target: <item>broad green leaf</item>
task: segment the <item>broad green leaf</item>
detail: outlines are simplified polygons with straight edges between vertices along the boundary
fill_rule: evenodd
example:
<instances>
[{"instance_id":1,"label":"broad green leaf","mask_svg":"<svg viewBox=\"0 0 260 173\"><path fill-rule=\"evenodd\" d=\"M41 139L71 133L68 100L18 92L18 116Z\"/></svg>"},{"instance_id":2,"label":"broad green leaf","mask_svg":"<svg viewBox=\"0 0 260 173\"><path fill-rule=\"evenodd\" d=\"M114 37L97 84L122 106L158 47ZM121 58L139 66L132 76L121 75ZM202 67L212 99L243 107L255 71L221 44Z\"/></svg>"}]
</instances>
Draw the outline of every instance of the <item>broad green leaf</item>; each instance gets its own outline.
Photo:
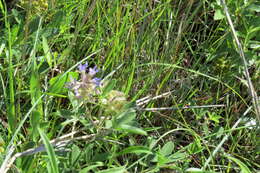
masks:
<instances>
[{"instance_id":1,"label":"broad green leaf","mask_svg":"<svg viewBox=\"0 0 260 173\"><path fill-rule=\"evenodd\" d=\"M219 126L215 127L213 132L211 133L216 134L216 138L220 138L224 133L224 128L222 126Z\"/></svg>"},{"instance_id":2,"label":"broad green leaf","mask_svg":"<svg viewBox=\"0 0 260 173\"><path fill-rule=\"evenodd\" d=\"M251 173L250 169L245 165L247 164L245 164L238 159L231 156L225 155L227 158L233 161L240 167L241 171L241 173Z\"/></svg>"},{"instance_id":3,"label":"broad green leaf","mask_svg":"<svg viewBox=\"0 0 260 173\"><path fill-rule=\"evenodd\" d=\"M222 11L221 9L216 9L214 15L214 20L220 20L224 18L225 18L225 16Z\"/></svg>"},{"instance_id":4,"label":"broad green leaf","mask_svg":"<svg viewBox=\"0 0 260 173\"><path fill-rule=\"evenodd\" d=\"M115 127L119 126L123 124L127 124L134 120L136 116L136 111L133 109L129 109L119 115L119 118L115 120Z\"/></svg>"},{"instance_id":5,"label":"broad green leaf","mask_svg":"<svg viewBox=\"0 0 260 173\"><path fill-rule=\"evenodd\" d=\"M58 170L58 166L57 159L55 155L55 153L53 147L49 141L49 140L43 131L39 128L38 129L39 133L42 139L48 155L48 157L50 161L51 169L51 173L56 173L60 172Z\"/></svg>"},{"instance_id":6,"label":"broad green leaf","mask_svg":"<svg viewBox=\"0 0 260 173\"><path fill-rule=\"evenodd\" d=\"M32 101L31 100L32 104L33 105L36 101L36 99L37 101L40 95L41 97L41 90L40 86L39 75L38 76L37 72L33 71L31 75L30 82L30 89Z\"/></svg>"},{"instance_id":7,"label":"broad green leaf","mask_svg":"<svg viewBox=\"0 0 260 173\"><path fill-rule=\"evenodd\" d=\"M91 165L81 170L79 173L86 173L98 167L103 166L104 166L103 162L97 162L93 165Z\"/></svg>"},{"instance_id":8,"label":"broad green leaf","mask_svg":"<svg viewBox=\"0 0 260 173\"><path fill-rule=\"evenodd\" d=\"M164 156L166 156L172 154L172 153L174 149L174 143L171 141L168 142L164 145L160 151L160 153Z\"/></svg>"},{"instance_id":9,"label":"broad green leaf","mask_svg":"<svg viewBox=\"0 0 260 173\"><path fill-rule=\"evenodd\" d=\"M219 123L219 120L223 118L221 116L216 114L217 113L211 112L213 113L208 112L209 118L211 120L215 122L215 123Z\"/></svg>"},{"instance_id":10,"label":"broad green leaf","mask_svg":"<svg viewBox=\"0 0 260 173\"><path fill-rule=\"evenodd\" d=\"M182 159L184 159L189 156L188 155L188 154L184 152L177 152L173 154L169 157L172 161L184 160Z\"/></svg>"},{"instance_id":11,"label":"broad green leaf","mask_svg":"<svg viewBox=\"0 0 260 173\"><path fill-rule=\"evenodd\" d=\"M50 68L51 67L52 69L52 57L50 51L50 50L47 39L43 36L42 37L42 44L45 56L45 58Z\"/></svg>"},{"instance_id":12,"label":"broad green leaf","mask_svg":"<svg viewBox=\"0 0 260 173\"><path fill-rule=\"evenodd\" d=\"M40 116L41 116L39 112L37 111L33 111L31 118L31 123L32 127L37 129L40 122Z\"/></svg>"},{"instance_id":13,"label":"broad green leaf","mask_svg":"<svg viewBox=\"0 0 260 173\"><path fill-rule=\"evenodd\" d=\"M30 86L31 100L31 104L34 105L38 99L40 99L42 94L41 90L41 86L40 82L39 75L36 69L34 70L33 70L31 75L30 82ZM34 110L37 111L40 115L41 118L43 115L43 108L42 101L40 100L37 105L36 109Z\"/></svg>"},{"instance_id":14,"label":"broad green leaf","mask_svg":"<svg viewBox=\"0 0 260 173\"><path fill-rule=\"evenodd\" d=\"M118 153L117 152L117 156L131 153L136 154L146 153L147 154L152 154L154 153L150 151L148 147L142 146L132 146L128 147Z\"/></svg>"},{"instance_id":15,"label":"broad green leaf","mask_svg":"<svg viewBox=\"0 0 260 173\"><path fill-rule=\"evenodd\" d=\"M101 162L109 160L111 157L111 153L109 152L101 152L103 153L99 153L95 154L95 156L91 158L91 161L97 162Z\"/></svg>"},{"instance_id":16,"label":"broad green leaf","mask_svg":"<svg viewBox=\"0 0 260 173\"><path fill-rule=\"evenodd\" d=\"M101 171L96 172L98 173L124 173L128 171L124 168L126 167L115 167L117 168L112 168Z\"/></svg>"},{"instance_id":17,"label":"broad green leaf","mask_svg":"<svg viewBox=\"0 0 260 173\"><path fill-rule=\"evenodd\" d=\"M147 132L140 128L125 124L120 125L118 128L115 128L120 131L132 133L137 134L143 135L147 135Z\"/></svg>"},{"instance_id":18,"label":"broad green leaf","mask_svg":"<svg viewBox=\"0 0 260 173\"><path fill-rule=\"evenodd\" d=\"M61 9L62 10L59 10L54 14L50 24L50 26L54 28L55 26L57 28L61 26L59 25L63 24L61 23L65 21L64 18L66 16L65 12Z\"/></svg>"},{"instance_id":19,"label":"broad green leaf","mask_svg":"<svg viewBox=\"0 0 260 173\"><path fill-rule=\"evenodd\" d=\"M253 49L260 49L260 42L255 41L253 42L254 41L250 42L249 47Z\"/></svg>"},{"instance_id":20,"label":"broad green leaf","mask_svg":"<svg viewBox=\"0 0 260 173\"><path fill-rule=\"evenodd\" d=\"M41 115L39 111L33 111L31 116L30 119L31 124L32 128L32 131L33 141L36 141L38 136L39 136L39 134L37 128L39 127L40 123Z\"/></svg>"},{"instance_id":21,"label":"broad green leaf","mask_svg":"<svg viewBox=\"0 0 260 173\"><path fill-rule=\"evenodd\" d=\"M115 88L116 84L116 80L114 79L112 80L110 80L108 84L107 84L103 90L103 91L102 95L105 96L112 90Z\"/></svg>"},{"instance_id":22,"label":"broad green leaf","mask_svg":"<svg viewBox=\"0 0 260 173\"><path fill-rule=\"evenodd\" d=\"M50 85L50 89L49 91L50 93L59 94L65 93L67 91L67 87L66 89L65 84L68 82L70 82L70 77L75 78L79 77L77 72L70 72L64 75L64 74L57 75L59 76L54 77L49 81Z\"/></svg>"},{"instance_id":23,"label":"broad green leaf","mask_svg":"<svg viewBox=\"0 0 260 173\"><path fill-rule=\"evenodd\" d=\"M259 13L260 11L260 5L254 4L251 5L247 8L252 11L257 12Z\"/></svg>"},{"instance_id":24,"label":"broad green leaf","mask_svg":"<svg viewBox=\"0 0 260 173\"><path fill-rule=\"evenodd\" d=\"M73 145L71 155L71 160L74 165L75 163L79 157L81 152L78 146L77 145Z\"/></svg>"},{"instance_id":25,"label":"broad green leaf","mask_svg":"<svg viewBox=\"0 0 260 173\"><path fill-rule=\"evenodd\" d=\"M168 163L172 162L170 158L162 155L161 153L157 153L155 159L154 157L153 161L158 163L159 166L162 166Z\"/></svg>"},{"instance_id":26,"label":"broad green leaf","mask_svg":"<svg viewBox=\"0 0 260 173\"><path fill-rule=\"evenodd\" d=\"M19 32L19 26L18 25L14 25L11 29L11 37L12 41L10 42L14 43L16 41L18 32Z\"/></svg>"},{"instance_id":27,"label":"broad green leaf","mask_svg":"<svg viewBox=\"0 0 260 173\"><path fill-rule=\"evenodd\" d=\"M0 153L4 152L5 151L4 147L1 147L5 145L5 141L3 140L1 136L0 137Z\"/></svg>"},{"instance_id":28,"label":"broad green leaf","mask_svg":"<svg viewBox=\"0 0 260 173\"><path fill-rule=\"evenodd\" d=\"M5 47L5 44L3 43L1 43L0 50L0 57Z\"/></svg>"},{"instance_id":29,"label":"broad green leaf","mask_svg":"<svg viewBox=\"0 0 260 173\"><path fill-rule=\"evenodd\" d=\"M38 29L39 24L41 19L41 16L38 16L34 18L34 20L33 18L29 24L29 33L31 34L37 31Z\"/></svg>"},{"instance_id":30,"label":"broad green leaf","mask_svg":"<svg viewBox=\"0 0 260 173\"><path fill-rule=\"evenodd\" d=\"M217 172L209 171L205 171L199 168L189 168L185 171L191 173L215 173Z\"/></svg>"}]
</instances>

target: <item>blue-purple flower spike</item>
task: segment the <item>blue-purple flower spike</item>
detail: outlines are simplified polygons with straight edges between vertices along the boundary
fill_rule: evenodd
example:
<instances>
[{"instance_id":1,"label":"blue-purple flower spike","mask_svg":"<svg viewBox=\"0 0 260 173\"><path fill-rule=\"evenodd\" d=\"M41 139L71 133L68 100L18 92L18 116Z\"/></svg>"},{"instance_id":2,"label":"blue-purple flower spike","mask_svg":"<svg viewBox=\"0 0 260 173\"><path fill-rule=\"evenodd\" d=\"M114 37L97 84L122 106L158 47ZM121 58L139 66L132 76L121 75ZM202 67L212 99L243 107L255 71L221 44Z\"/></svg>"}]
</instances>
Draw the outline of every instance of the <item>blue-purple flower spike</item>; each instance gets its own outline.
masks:
<instances>
[{"instance_id":1,"label":"blue-purple flower spike","mask_svg":"<svg viewBox=\"0 0 260 173\"><path fill-rule=\"evenodd\" d=\"M87 67L88 67L88 62L86 62L86 63L82 65L81 63L78 67L78 68L80 72L85 72Z\"/></svg>"},{"instance_id":2,"label":"blue-purple flower spike","mask_svg":"<svg viewBox=\"0 0 260 173\"><path fill-rule=\"evenodd\" d=\"M101 79L96 77L91 80L96 86L100 86L101 82Z\"/></svg>"},{"instance_id":3,"label":"blue-purple flower spike","mask_svg":"<svg viewBox=\"0 0 260 173\"><path fill-rule=\"evenodd\" d=\"M94 76L99 70L98 71L97 66L93 67L95 68L89 68L89 72L88 73L90 76Z\"/></svg>"}]
</instances>

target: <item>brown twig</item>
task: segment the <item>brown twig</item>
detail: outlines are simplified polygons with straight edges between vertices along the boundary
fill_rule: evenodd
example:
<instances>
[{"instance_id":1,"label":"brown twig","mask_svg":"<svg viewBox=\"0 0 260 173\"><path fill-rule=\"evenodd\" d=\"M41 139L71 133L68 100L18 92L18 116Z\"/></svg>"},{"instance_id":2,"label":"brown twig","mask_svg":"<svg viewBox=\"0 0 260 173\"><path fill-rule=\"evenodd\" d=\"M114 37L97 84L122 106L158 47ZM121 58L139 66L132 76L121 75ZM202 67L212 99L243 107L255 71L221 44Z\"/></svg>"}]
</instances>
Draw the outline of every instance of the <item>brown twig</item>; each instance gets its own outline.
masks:
<instances>
[{"instance_id":1,"label":"brown twig","mask_svg":"<svg viewBox=\"0 0 260 173\"><path fill-rule=\"evenodd\" d=\"M139 109L142 111L157 111L170 110L174 110L187 109L191 109L206 108L212 108L225 107L225 105L223 104L219 104L221 105L208 105L196 106L192 106L176 107L168 107L152 108L147 108Z\"/></svg>"}]
</instances>

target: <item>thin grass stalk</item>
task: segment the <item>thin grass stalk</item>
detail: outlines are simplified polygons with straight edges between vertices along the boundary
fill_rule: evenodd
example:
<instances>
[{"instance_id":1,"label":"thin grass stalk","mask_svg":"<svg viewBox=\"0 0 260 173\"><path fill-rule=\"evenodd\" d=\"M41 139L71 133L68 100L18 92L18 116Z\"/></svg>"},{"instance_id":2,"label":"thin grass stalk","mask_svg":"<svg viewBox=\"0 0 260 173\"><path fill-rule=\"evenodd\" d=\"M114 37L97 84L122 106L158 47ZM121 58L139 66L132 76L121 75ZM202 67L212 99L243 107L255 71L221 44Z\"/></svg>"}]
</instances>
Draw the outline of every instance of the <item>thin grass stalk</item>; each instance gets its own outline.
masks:
<instances>
[{"instance_id":1,"label":"thin grass stalk","mask_svg":"<svg viewBox=\"0 0 260 173\"><path fill-rule=\"evenodd\" d=\"M260 105L257 94L251 81L251 80L247 66L247 62L245 57L243 49L239 40L237 36L236 31L235 29L229 13L228 10L228 8L225 2L225 0L221 0L222 5L224 9L225 14L229 25L231 29L232 34L235 40L236 45L240 56L243 62L244 68L245 68L244 70L248 85L250 94L252 98L252 102L255 110L256 116L258 120L259 125L260 123Z\"/></svg>"},{"instance_id":2,"label":"thin grass stalk","mask_svg":"<svg viewBox=\"0 0 260 173\"><path fill-rule=\"evenodd\" d=\"M7 50L8 62L9 66L8 67L8 73L9 91L9 97L7 103L8 116L8 120L9 126L12 132L15 129L17 121L16 122L15 109L15 103L14 84L13 71L13 66L12 61L13 63L12 54L12 35L10 27L10 24L7 17L7 10L6 5L1 2L3 1L0 1L0 8L4 16L5 26L7 28L8 32L8 52Z\"/></svg>"},{"instance_id":3,"label":"thin grass stalk","mask_svg":"<svg viewBox=\"0 0 260 173\"><path fill-rule=\"evenodd\" d=\"M221 141L216 147L212 153L206 161L202 169L205 170L208 166L211 161L212 161L215 156L219 151L223 145L227 140L231 134L231 131L230 133L226 134ZM247 115L247 114L250 110L250 108L248 108L244 113L242 117L240 117L232 127L231 130L237 129L236 128L242 120L245 115Z\"/></svg>"},{"instance_id":4,"label":"thin grass stalk","mask_svg":"<svg viewBox=\"0 0 260 173\"><path fill-rule=\"evenodd\" d=\"M4 172L5 169L7 165L8 161L11 157L13 152L13 148L15 147L15 141L19 132L26 120L38 104L40 100L45 96L43 94L34 104L24 117L20 122L13 135L12 134L12 138L7 147L6 154L6 155L3 162L2 163L0 170L0 173Z\"/></svg>"}]
</instances>

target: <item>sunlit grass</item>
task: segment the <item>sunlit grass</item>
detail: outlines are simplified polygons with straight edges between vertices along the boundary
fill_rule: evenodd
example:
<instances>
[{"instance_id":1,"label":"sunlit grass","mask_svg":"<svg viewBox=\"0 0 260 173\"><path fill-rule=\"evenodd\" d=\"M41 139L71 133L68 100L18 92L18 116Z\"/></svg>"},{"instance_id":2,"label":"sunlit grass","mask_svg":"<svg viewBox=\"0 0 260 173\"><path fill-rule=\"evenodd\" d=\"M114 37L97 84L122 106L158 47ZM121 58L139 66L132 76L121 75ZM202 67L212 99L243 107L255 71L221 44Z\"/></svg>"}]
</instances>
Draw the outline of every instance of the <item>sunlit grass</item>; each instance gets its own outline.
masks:
<instances>
[{"instance_id":1,"label":"sunlit grass","mask_svg":"<svg viewBox=\"0 0 260 173\"><path fill-rule=\"evenodd\" d=\"M229 172L255 172L260 169L259 161L259 128L255 125L249 126L249 122L256 122L256 112L252 106L251 99L243 72L245 67L240 61L229 26L226 22L225 14L220 3L216 2L186 0L182 1L119 1L80 0L74 1L52 0L47 2L33 3L26 1L4 5L1 1L0 26L0 77L1 139L0 147L2 168L0 172L8 169L12 172L96 172L100 171L121 172L184 172L188 171ZM248 69L257 94L259 91L259 49L255 45L259 44L257 18L259 11L256 2L228 1L228 6L249 65ZM88 88L95 78L83 79L84 75L79 71L78 65L88 63L85 73L97 66L99 70L95 77L102 80L97 92ZM67 86L75 78L72 89Z\"/></svg>"}]
</instances>

